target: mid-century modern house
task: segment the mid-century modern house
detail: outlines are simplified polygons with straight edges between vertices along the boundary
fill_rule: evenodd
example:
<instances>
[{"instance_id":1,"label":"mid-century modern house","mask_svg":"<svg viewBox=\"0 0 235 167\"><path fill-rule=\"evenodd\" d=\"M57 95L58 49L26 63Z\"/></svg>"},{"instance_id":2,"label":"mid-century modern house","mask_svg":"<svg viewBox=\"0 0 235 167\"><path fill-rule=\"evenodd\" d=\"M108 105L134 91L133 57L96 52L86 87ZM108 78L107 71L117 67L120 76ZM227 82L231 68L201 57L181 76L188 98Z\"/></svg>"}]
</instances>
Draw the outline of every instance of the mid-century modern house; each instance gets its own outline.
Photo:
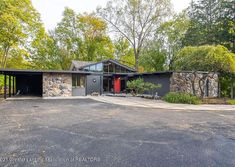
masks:
<instances>
[{"instance_id":1,"label":"mid-century modern house","mask_svg":"<svg viewBox=\"0 0 235 167\"><path fill-rule=\"evenodd\" d=\"M217 97L219 93L218 74L215 73L211 74L206 72L174 71L168 71L149 73L139 73L134 69L118 62L118 61L110 59L104 61L96 62L72 61L69 71L51 70L32 70L0 69L0 74L4 74L5 82L4 90L5 98L9 95L9 97L17 95L27 96L56 97L83 96L89 95L94 93L98 94L115 93L113 94L126 93L127 91L127 81L142 77L144 81L162 85L162 87L156 90L159 96L163 96L170 91L177 91L191 93L196 93L199 97L202 91L205 97ZM8 90L6 85L8 81Z\"/></svg>"}]
</instances>

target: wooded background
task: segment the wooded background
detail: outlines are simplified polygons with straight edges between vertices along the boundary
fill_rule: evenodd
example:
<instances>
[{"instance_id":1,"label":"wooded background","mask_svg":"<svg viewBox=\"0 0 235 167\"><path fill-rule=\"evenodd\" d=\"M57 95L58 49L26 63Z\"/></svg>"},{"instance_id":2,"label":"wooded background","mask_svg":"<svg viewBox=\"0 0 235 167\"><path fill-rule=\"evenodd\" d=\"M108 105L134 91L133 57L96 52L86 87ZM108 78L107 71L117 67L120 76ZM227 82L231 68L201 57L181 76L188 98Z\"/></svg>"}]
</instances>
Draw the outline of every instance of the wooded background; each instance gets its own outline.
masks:
<instances>
[{"instance_id":1,"label":"wooded background","mask_svg":"<svg viewBox=\"0 0 235 167\"><path fill-rule=\"evenodd\" d=\"M222 74L221 80L222 96L231 96L231 90L234 86L232 77L235 69L235 0L193 0L188 8L180 13L174 13L170 0L112 0L107 3L106 7L100 8L91 13L78 13L69 8L64 8L63 17L54 29L46 31L40 18L40 15L33 6L30 0L0 0L0 68L35 69L51 69L66 70L70 67L71 60L94 61L98 61L110 58L115 59L129 66L136 68L139 72L148 71L146 72L169 70L183 70L219 72ZM2 85L2 79L0 79L0 85Z\"/></svg>"}]
</instances>

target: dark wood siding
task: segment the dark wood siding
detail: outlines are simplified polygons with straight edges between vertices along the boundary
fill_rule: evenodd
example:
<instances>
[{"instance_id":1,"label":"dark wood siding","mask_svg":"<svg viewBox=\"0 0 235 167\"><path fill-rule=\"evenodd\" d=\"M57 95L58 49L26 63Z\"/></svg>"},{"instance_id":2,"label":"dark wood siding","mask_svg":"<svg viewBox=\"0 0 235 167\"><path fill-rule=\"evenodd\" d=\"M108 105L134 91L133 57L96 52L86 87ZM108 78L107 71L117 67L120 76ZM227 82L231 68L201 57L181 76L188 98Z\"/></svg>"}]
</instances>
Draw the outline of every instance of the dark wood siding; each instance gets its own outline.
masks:
<instances>
[{"instance_id":1,"label":"dark wood siding","mask_svg":"<svg viewBox=\"0 0 235 167\"><path fill-rule=\"evenodd\" d=\"M161 84L162 87L157 89L154 93L154 95L157 91L159 96L163 96L170 91L170 80L171 74L150 74L146 75L142 75L142 79L143 78L145 82L148 82L156 84Z\"/></svg>"}]
</instances>

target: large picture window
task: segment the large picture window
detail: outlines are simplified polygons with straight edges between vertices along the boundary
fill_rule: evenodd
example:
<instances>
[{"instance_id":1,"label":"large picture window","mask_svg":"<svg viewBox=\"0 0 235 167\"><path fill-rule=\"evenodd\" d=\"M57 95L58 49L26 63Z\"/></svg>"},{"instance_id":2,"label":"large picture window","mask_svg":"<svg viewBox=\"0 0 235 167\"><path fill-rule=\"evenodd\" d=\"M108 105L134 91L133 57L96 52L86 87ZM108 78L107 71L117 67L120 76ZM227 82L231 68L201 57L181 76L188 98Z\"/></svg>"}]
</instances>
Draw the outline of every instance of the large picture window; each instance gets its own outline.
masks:
<instances>
[{"instance_id":1,"label":"large picture window","mask_svg":"<svg viewBox=\"0 0 235 167\"><path fill-rule=\"evenodd\" d=\"M100 64L96 64L96 71L101 72L103 71L103 63L98 63Z\"/></svg>"},{"instance_id":2,"label":"large picture window","mask_svg":"<svg viewBox=\"0 0 235 167\"><path fill-rule=\"evenodd\" d=\"M75 88L85 88L86 83L85 76L83 75L79 75L73 74L72 77L72 87Z\"/></svg>"}]
</instances>

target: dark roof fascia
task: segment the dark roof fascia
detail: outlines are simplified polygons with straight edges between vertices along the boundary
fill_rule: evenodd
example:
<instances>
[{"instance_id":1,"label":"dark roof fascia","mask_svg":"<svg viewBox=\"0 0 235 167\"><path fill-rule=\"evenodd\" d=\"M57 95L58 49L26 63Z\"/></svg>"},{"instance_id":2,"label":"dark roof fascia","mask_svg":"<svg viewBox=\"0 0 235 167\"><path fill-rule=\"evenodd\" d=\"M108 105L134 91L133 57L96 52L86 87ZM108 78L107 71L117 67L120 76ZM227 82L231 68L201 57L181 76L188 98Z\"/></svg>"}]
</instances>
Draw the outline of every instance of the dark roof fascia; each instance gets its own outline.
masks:
<instances>
[{"instance_id":1,"label":"dark roof fascia","mask_svg":"<svg viewBox=\"0 0 235 167\"><path fill-rule=\"evenodd\" d=\"M113 73L110 75L117 76L128 76L133 73Z\"/></svg>"},{"instance_id":2,"label":"dark roof fascia","mask_svg":"<svg viewBox=\"0 0 235 167\"><path fill-rule=\"evenodd\" d=\"M139 73L135 73L135 75L153 75L166 74L181 73L193 73L206 74L211 73L213 72L200 71L160 71L158 72L149 72ZM214 72L214 73L218 74L218 72Z\"/></svg>"},{"instance_id":3,"label":"dark roof fascia","mask_svg":"<svg viewBox=\"0 0 235 167\"><path fill-rule=\"evenodd\" d=\"M188 70L185 71L181 70L183 71L178 70L180 71L173 71L171 72L178 73L193 73L206 74L212 73L219 74L219 72L207 71L186 71Z\"/></svg>"},{"instance_id":4,"label":"dark roof fascia","mask_svg":"<svg viewBox=\"0 0 235 167\"><path fill-rule=\"evenodd\" d=\"M92 73L92 75L101 75L101 76L129 76L130 74L132 74L132 73ZM133 74L135 74L133 73Z\"/></svg>"},{"instance_id":5,"label":"dark roof fascia","mask_svg":"<svg viewBox=\"0 0 235 167\"><path fill-rule=\"evenodd\" d=\"M111 73L93 72L92 75L97 74L97 75L110 76L120 75L127 76L136 76L151 75L170 75L174 73L192 73L195 71L160 71L158 72L153 72L137 73ZM197 71L197 73L202 73L207 74L210 72L201 71Z\"/></svg>"},{"instance_id":6,"label":"dark roof fascia","mask_svg":"<svg viewBox=\"0 0 235 167\"><path fill-rule=\"evenodd\" d=\"M136 72L136 70L127 66L122 64L115 60L111 59L106 59L108 60L105 60L91 64L83 66L78 69L80 69L94 65L101 63L108 62L109 61L115 64L127 69L131 71Z\"/></svg>"},{"instance_id":7,"label":"dark roof fascia","mask_svg":"<svg viewBox=\"0 0 235 167\"><path fill-rule=\"evenodd\" d=\"M20 69L0 69L0 73L3 74L21 74L26 73L31 74L35 74L50 73L55 73L70 74L83 74L88 75L92 74L92 72L78 71L71 71L55 70L36 70Z\"/></svg>"},{"instance_id":8,"label":"dark roof fascia","mask_svg":"<svg viewBox=\"0 0 235 167\"><path fill-rule=\"evenodd\" d=\"M153 75L166 74L171 74L174 72L172 71L162 71L158 72L152 72L138 73L133 74L135 75Z\"/></svg>"}]
</instances>

